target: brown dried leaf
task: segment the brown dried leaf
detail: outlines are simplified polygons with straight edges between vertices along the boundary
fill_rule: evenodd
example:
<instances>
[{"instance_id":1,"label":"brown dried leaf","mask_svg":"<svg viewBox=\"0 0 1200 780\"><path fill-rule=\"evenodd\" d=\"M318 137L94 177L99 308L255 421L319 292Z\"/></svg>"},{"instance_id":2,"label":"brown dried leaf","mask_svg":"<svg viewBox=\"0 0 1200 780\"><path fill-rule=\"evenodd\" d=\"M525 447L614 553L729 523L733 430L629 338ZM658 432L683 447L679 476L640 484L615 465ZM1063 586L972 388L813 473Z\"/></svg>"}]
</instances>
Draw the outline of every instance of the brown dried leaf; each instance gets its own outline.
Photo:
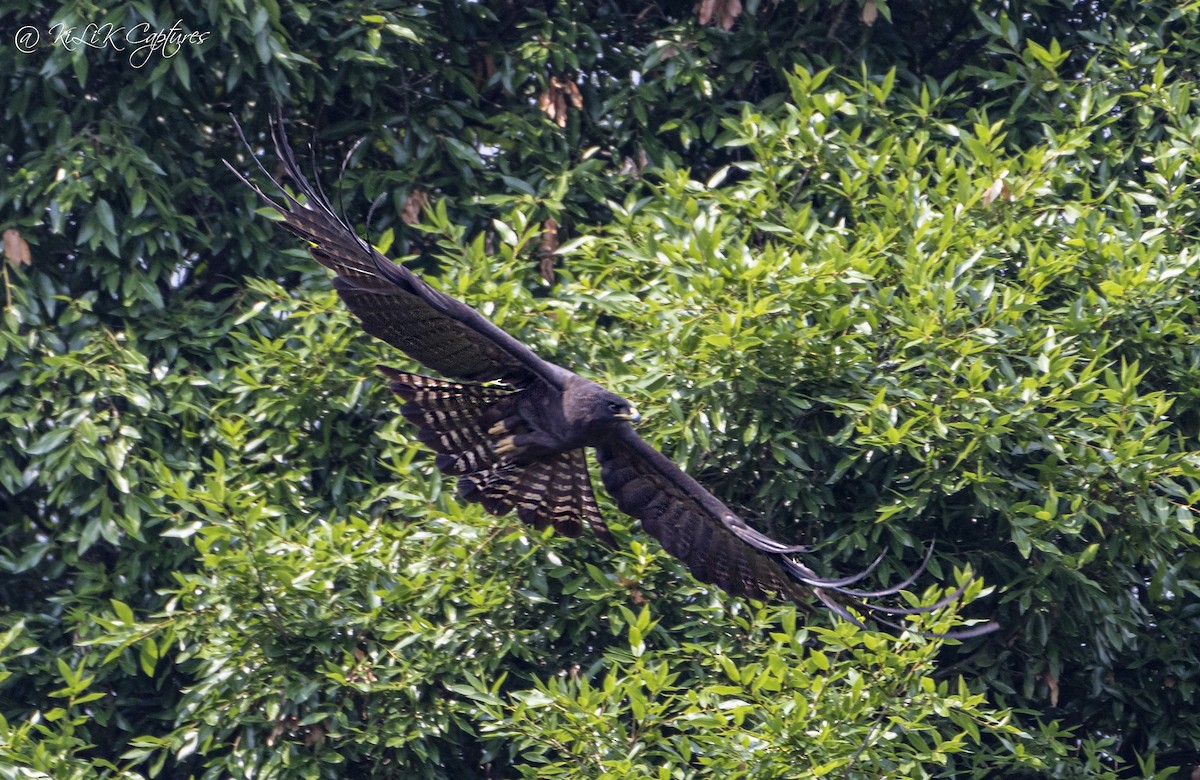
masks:
<instances>
[{"instance_id":1,"label":"brown dried leaf","mask_svg":"<svg viewBox=\"0 0 1200 780\"><path fill-rule=\"evenodd\" d=\"M1049 689L1050 694L1049 698L1050 707L1054 708L1058 706L1059 694L1059 687L1057 678L1048 671L1043 675Z\"/></svg>"},{"instance_id":2,"label":"brown dried leaf","mask_svg":"<svg viewBox=\"0 0 1200 780\"><path fill-rule=\"evenodd\" d=\"M558 101L557 92L553 87L540 94L538 101L538 107L544 113L553 121L557 124L559 123Z\"/></svg>"},{"instance_id":3,"label":"brown dried leaf","mask_svg":"<svg viewBox=\"0 0 1200 780\"><path fill-rule=\"evenodd\" d=\"M410 193L404 204L401 215L401 221L408 225L412 225L419 222L423 211L428 204L428 196L426 192L419 188L414 188Z\"/></svg>"},{"instance_id":4,"label":"brown dried leaf","mask_svg":"<svg viewBox=\"0 0 1200 780\"><path fill-rule=\"evenodd\" d=\"M555 110L557 115L554 120L560 128L565 128L567 123L567 101L564 93L561 91L556 94L555 101Z\"/></svg>"},{"instance_id":5,"label":"brown dried leaf","mask_svg":"<svg viewBox=\"0 0 1200 780\"><path fill-rule=\"evenodd\" d=\"M22 237L19 231L15 229L8 229L3 232L3 244L5 257L12 266L17 267L31 265L31 252L28 244Z\"/></svg>"},{"instance_id":6,"label":"brown dried leaf","mask_svg":"<svg viewBox=\"0 0 1200 780\"><path fill-rule=\"evenodd\" d=\"M553 76L549 80L549 88L538 97L538 108L561 128L565 128L568 120L568 102L577 109L582 109L583 105L582 95L577 85L569 80Z\"/></svg>"},{"instance_id":7,"label":"brown dried leaf","mask_svg":"<svg viewBox=\"0 0 1200 780\"><path fill-rule=\"evenodd\" d=\"M742 13L743 7L740 0L701 0L697 8L700 25L714 23L725 31L730 31L737 17Z\"/></svg>"},{"instance_id":8,"label":"brown dried leaf","mask_svg":"<svg viewBox=\"0 0 1200 780\"><path fill-rule=\"evenodd\" d=\"M553 85L539 97L538 104L539 109L561 128L566 126L566 102L559 90L555 88Z\"/></svg>"},{"instance_id":9,"label":"brown dried leaf","mask_svg":"<svg viewBox=\"0 0 1200 780\"><path fill-rule=\"evenodd\" d=\"M540 260L539 265L539 272L543 280L548 284L553 285L556 280L555 268L556 260L554 253L560 245L558 237L558 224L553 218L549 218L543 222L543 231L540 238L539 247Z\"/></svg>"},{"instance_id":10,"label":"brown dried leaf","mask_svg":"<svg viewBox=\"0 0 1200 780\"><path fill-rule=\"evenodd\" d=\"M564 83L566 92L572 106L579 110L583 109L583 100L582 95L577 85L573 81L568 81Z\"/></svg>"},{"instance_id":11,"label":"brown dried leaf","mask_svg":"<svg viewBox=\"0 0 1200 780\"><path fill-rule=\"evenodd\" d=\"M551 255L543 255L539 262L539 274L543 280L549 285L555 284L556 280L555 266L556 264L555 256Z\"/></svg>"},{"instance_id":12,"label":"brown dried leaf","mask_svg":"<svg viewBox=\"0 0 1200 780\"><path fill-rule=\"evenodd\" d=\"M560 244L558 237L558 224L554 218L548 218L543 223L543 230L540 240L540 249L543 253L550 254L554 253L559 248Z\"/></svg>"},{"instance_id":13,"label":"brown dried leaf","mask_svg":"<svg viewBox=\"0 0 1200 780\"><path fill-rule=\"evenodd\" d=\"M878 16L878 9L874 0L867 0L862 9L861 18L862 22L867 26L873 26Z\"/></svg>"},{"instance_id":14,"label":"brown dried leaf","mask_svg":"<svg viewBox=\"0 0 1200 780\"><path fill-rule=\"evenodd\" d=\"M731 30L737 17L742 13L743 7L740 0L726 0L723 8L718 17L719 26L726 31Z\"/></svg>"}]
</instances>

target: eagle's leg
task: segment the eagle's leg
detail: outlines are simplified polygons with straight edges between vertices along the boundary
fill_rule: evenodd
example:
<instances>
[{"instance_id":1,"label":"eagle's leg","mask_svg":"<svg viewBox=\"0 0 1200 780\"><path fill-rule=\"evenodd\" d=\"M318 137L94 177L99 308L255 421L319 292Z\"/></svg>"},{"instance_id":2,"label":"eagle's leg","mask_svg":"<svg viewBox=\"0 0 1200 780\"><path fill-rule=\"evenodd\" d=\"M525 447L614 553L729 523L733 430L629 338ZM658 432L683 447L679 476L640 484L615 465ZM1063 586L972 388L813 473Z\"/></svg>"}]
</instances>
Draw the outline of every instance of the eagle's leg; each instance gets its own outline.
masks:
<instances>
[{"instance_id":1,"label":"eagle's leg","mask_svg":"<svg viewBox=\"0 0 1200 780\"><path fill-rule=\"evenodd\" d=\"M504 437L492 442L492 450L498 456L503 456L516 451L517 447L515 440L518 430L525 430L524 420L518 415L510 415L495 422L487 428L488 435L495 437Z\"/></svg>"},{"instance_id":2,"label":"eagle's leg","mask_svg":"<svg viewBox=\"0 0 1200 780\"><path fill-rule=\"evenodd\" d=\"M497 421L487 429L487 433L493 436L497 436L513 432L523 425L523 419L518 415L513 415Z\"/></svg>"},{"instance_id":3,"label":"eagle's leg","mask_svg":"<svg viewBox=\"0 0 1200 780\"><path fill-rule=\"evenodd\" d=\"M511 455L538 457L557 452L561 449L556 439L542 432L529 432L529 426L520 414L505 417L493 423L486 429L489 435L495 437L491 445L493 452L500 457Z\"/></svg>"},{"instance_id":4,"label":"eagle's leg","mask_svg":"<svg viewBox=\"0 0 1200 780\"><path fill-rule=\"evenodd\" d=\"M495 441L492 445L493 452L498 456L505 456L514 454L520 458L534 458L541 457L561 451L555 438L541 432L532 432L508 435Z\"/></svg>"}]
</instances>

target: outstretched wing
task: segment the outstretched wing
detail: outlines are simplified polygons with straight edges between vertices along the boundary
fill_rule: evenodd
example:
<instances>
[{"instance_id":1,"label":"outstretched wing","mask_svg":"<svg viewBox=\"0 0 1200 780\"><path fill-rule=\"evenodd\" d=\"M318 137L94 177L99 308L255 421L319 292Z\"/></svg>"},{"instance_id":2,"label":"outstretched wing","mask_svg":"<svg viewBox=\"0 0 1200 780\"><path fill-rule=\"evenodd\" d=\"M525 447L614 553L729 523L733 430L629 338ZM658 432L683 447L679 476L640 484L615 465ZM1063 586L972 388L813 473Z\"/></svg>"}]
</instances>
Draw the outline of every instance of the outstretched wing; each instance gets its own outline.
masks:
<instances>
[{"instance_id":1,"label":"outstretched wing","mask_svg":"<svg viewBox=\"0 0 1200 780\"><path fill-rule=\"evenodd\" d=\"M404 267L393 263L371 247L334 211L321 191L309 182L298 165L279 121L272 121L272 141L286 176L304 197L303 203L285 190L256 159L259 169L278 188L278 196L271 198L227 163L228 168L282 216L284 228L307 242L313 258L336 273L333 286L367 332L387 342L434 371L464 382L451 382L380 367L390 378L392 389L406 401L402 413L419 428L421 440L437 452L437 467L459 478L459 494L466 500L480 502L495 515L515 510L522 520L540 529L551 525L561 534L578 537L586 523L605 543L614 544L596 505L582 449L517 462L497 454L498 437L488 431L490 425L515 413L516 391L540 381L560 390L572 373L537 357L530 349L464 304L440 292Z\"/></svg>"},{"instance_id":2,"label":"outstretched wing","mask_svg":"<svg viewBox=\"0 0 1200 780\"><path fill-rule=\"evenodd\" d=\"M373 249L335 212L321 191L312 186L299 168L280 122L271 122L275 150L287 176L306 200L302 202L285 190L255 158L256 164L278 189L278 199L270 197L226 162L227 167L282 216L285 228L308 243L313 258L337 274L332 284L348 307L361 320L366 331L400 349L418 362L446 376L469 381L502 381L520 387L537 377L560 389L567 371L537 357L529 348L463 303L442 293L401 265L395 264Z\"/></svg>"},{"instance_id":3,"label":"outstretched wing","mask_svg":"<svg viewBox=\"0 0 1200 780\"><path fill-rule=\"evenodd\" d=\"M861 626L861 621L846 608L850 605L887 626L896 627L881 615L903 615L936 610L955 600L961 591L952 594L935 605L913 609L896 608L871 603L865 600L892 595L911 584L924 566L901 584L873 592L855 590L848 587L868 575L875 564L863 572L843 579L824 579L792 557L806 548L784 545L751 528L714 496L626 426L597 448L603 483L621 511L640 520L644 529L661 542L665 550L686 563L691 573L700 581L714 584L732 594L756 599L779 598L804 603L811 594L843 618ZM979 628L954 633L958 639L994 630L993 623Z\"/></svg>"}]
</instances>

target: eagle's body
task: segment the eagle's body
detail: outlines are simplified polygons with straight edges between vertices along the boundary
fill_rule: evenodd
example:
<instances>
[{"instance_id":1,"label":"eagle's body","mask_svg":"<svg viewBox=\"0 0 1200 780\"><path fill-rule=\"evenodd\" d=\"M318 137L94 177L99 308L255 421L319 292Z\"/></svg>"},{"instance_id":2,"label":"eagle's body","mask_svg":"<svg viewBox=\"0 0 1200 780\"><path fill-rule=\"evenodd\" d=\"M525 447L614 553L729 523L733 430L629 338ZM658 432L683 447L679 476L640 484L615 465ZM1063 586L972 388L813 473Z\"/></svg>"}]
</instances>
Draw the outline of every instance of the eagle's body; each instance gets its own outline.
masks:
<instances>
[{"instance_id":1,"label":"eagle's body","mask_svg":"<svg viewBox=\"0 0 1200 780\"><path fill-rule=\"evenodd\" d=\"M841 580L821 578L793 557L805 548L781 544L749 527L724 504L637 435L630 423L638 418L630 402L571 371L544 360L468 306L436 290L405 267L389 261L360 238L301 173L278 124L274 145L287 174L306 198L302 203L273 180L283 198L280 204L243 178L282 217L285 228L307 242L314 259L335 272L334 288L369 333L393 345L447 380L381 367L404 404L401 413L417 427L420 440L436 452L436 465L458 479L459 496L499 515L515 511L521 520L537 528L551 527L565 536L579 536L586 523L605 543L616 546L597 506L584 453L590 447L599 461L603 483L621 511L632 516L673 555L683 560L695 577L741 597L789 599L807 606L812 595L847 619L859 624L847 604L869 613L904 614L936 608L899 609L870 604L862 600L895 593L911 581L875 593L848 589L871 570Z\"/></svg>"}]
</instances>

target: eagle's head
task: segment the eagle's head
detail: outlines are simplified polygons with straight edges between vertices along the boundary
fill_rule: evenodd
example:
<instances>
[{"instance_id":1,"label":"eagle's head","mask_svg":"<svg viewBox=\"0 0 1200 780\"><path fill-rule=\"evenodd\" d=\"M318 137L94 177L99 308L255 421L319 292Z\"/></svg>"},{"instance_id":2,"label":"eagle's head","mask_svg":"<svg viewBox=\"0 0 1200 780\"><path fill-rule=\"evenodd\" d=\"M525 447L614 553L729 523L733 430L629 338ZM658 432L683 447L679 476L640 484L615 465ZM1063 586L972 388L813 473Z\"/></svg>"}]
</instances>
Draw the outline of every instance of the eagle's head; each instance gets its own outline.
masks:
<instances>
[{"instance_id":1,"label":"eagle's head","mask_svg":"<svg viewBox=\"0 0 1200 780\"><path fill-rule=\"evenodd\" d=\"M621 423L638 421L640 416L634 406L627 400L592 382L585 382L573 387L566 393L564 398L566 415L572 425L580 425L591 431L597 431Z\"/></svg>"},{"instance_id":2,"label":"eagle's head","mask_svg":"<svg viewBox=\"0 0 1200 780\"><path fill-rule=\"evenodd\" d=\"M609 418L621 421L636 422L640 420L640 415L637 410L630 402L623 398L611 393L606 393L607 397L604 401L604 412Z\"/></svg>"}]
</instances>

